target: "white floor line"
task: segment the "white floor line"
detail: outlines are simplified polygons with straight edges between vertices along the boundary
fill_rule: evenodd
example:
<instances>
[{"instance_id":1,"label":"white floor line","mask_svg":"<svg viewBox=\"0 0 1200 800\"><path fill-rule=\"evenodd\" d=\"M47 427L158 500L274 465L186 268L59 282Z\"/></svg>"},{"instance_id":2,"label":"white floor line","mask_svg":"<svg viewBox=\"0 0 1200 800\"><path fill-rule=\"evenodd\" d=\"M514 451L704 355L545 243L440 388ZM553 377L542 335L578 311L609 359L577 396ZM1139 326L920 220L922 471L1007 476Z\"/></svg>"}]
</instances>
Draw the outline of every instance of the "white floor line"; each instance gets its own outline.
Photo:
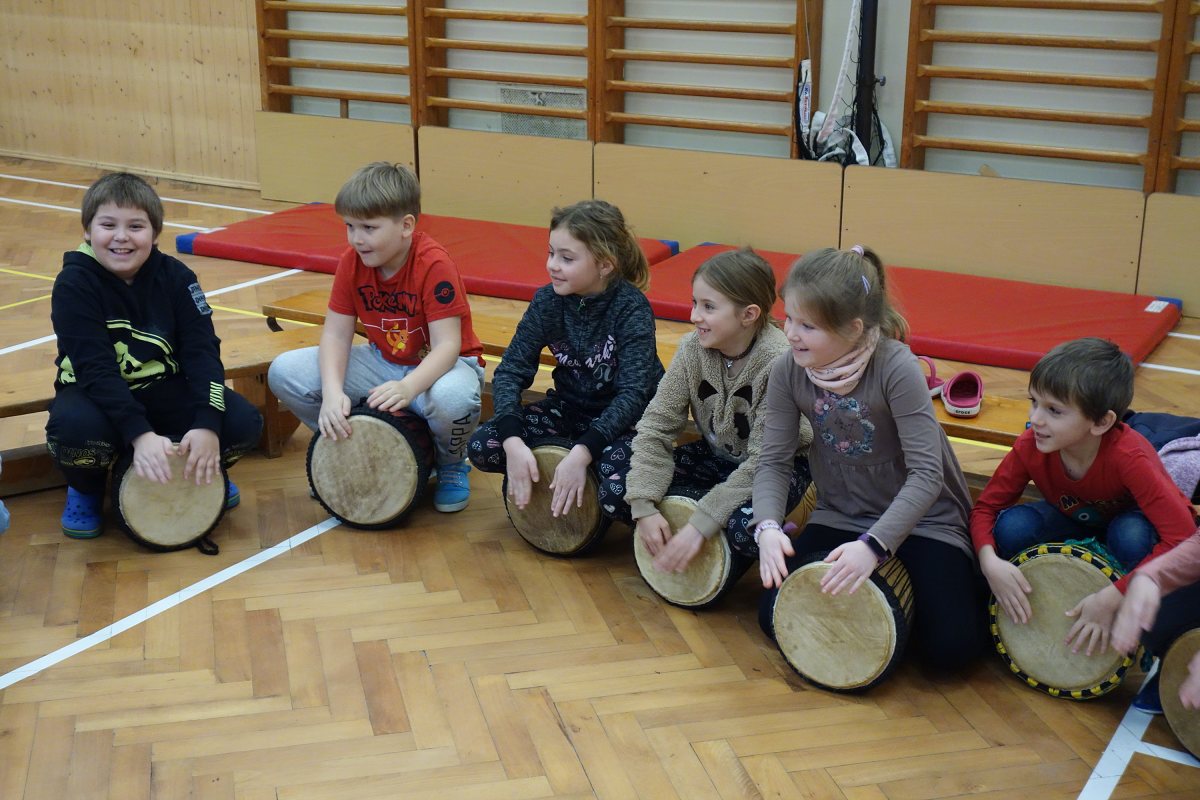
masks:
<instances>
[{"instance_id":1,"label":"white floor line","mask_svg":"<svg viewBox=\"0 0 1200 800\"><path fill-rule=\"evenodd\" d=\"M81 210L75 208L15 199L12 198L0 197L0 202L67 212L74 214L79 214ZM201 232L207 232L211 229L208 228L164 221L163 226L168 227Z\"/></svg>"},{"instance_id":2,"label":"white floor line","mask_svg":"<svg viewBox=\"0 0 1200 800\"><path fill-rule=\"evenodd\" d=\"M1131 706L1121 721L1079 795L1077 800L1108 800L1120 781L1133 755L1141 750L1143 736L1153 717L1149 714L1138 710Z\"/></svg>"},{"instance_id":3,"label":"white floor line","mask_svg":"<svg viewBox=\"0 0 1200 800\"><path fill-rule=\"evenodd\" d=\"M164 197L159 198L164 202L171 202L183 204L266 215L275 212L193 200ZM33 183L86 190L89 186L85 185L69 183L44 179L39 179L0 173L0 178Z\"/></svg>"},{"instance_id":4,"label":"white floor line","mask_svg":"<svg viewBox=\"0 0 1200 800\"><path fill-rule=\"evenodd\" d=\"M51 334L39 338L0 349L0 356L4 355L38 345L47 342L54 341L57 335Z\"/></svg>"},{"instance_id":5,"label":"white floor line","mask_svg":"<svg viewBox=\"0 0 1200 800\"><path fill-rule=\"evenodd\" d=\"M1149 362L1144 362L1139 366L1153 369L1193 375L1200 375L1200 370L1178 367L1148 363Z\"/></svg>"},{"instance_id":6,"label":"white floor line","mask_svg":"<svg viewBox=\"0 0 1200 800\"><path fill-rule=\"evenodd\" d=\"M1141 742L1139 752L1161 759L1188 766L1200 768L1200 760L1185 751L1181 751L1145 742Z\"/></svg>"},{"instance_id":7,"label":"white floor line","mask_svg":"<svg viewBox=\"0 0 1200 800\"><path fill-rule=\"evenodd\" d=\"M1183 333L1175 332L1170 332L1166 335L1170 337L1189 339L1194 340L1200 340L1200 335Z\"/></svg>"},{"instance_id":8,"label":"white floor line","mask_svg":"<svg viewBox=\"0 0 1200 800\"><path fill-rule=\"evenodd\" d=\"M266 550L262 551L197 582L182 590L120 620L107 627L14 670L0 677L0 691L12 685L106 641L123 632L251 569L289 551L340 524L337 519L331 517Z\"/></svg>"}]
</instances>

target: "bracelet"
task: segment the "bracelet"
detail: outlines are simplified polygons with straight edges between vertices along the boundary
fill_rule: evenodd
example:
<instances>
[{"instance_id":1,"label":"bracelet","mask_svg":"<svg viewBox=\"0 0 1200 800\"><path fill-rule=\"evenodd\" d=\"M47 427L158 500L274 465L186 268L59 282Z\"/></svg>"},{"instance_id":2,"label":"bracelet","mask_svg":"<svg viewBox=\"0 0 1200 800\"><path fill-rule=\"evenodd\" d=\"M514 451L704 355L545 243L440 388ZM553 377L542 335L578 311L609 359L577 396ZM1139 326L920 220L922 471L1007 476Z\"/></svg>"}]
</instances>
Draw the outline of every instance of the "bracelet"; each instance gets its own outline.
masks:
<instances>
[{"instance_id":1,"label":"bracelet","mask_svg":"<svg viewBox=\"0 0 1200 800\"><path fill-rule=\"evenodd\" d=\"M753 532L753 540L756 547L758 546L760 534L766 530L774 529L783 532L783 528L777 521L767 519L759 522L756 526Z\"/></svg>"},{"instance_id":2,"label":"bracelet","mask_svg":"<svg viewBox=\"0 0 1200 800\"><path fill-rule=\"evenodd\" d=\"M877 560L877 565L881 564L890 558L891 554L885 546L874 537L867 533L862 533L857 540L868 545Z\"/></svg>"}]
</instances>

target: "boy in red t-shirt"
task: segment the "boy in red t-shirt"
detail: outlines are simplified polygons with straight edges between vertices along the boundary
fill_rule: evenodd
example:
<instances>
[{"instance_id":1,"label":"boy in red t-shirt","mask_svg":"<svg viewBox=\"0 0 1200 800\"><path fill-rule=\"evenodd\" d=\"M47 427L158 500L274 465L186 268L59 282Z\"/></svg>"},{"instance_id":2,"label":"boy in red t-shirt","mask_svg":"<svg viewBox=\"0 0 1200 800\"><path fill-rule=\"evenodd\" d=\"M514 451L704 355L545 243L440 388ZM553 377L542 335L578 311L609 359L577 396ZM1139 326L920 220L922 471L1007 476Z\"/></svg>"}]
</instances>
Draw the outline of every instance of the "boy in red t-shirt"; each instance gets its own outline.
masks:
<instances>
[{"instance_id":1,"label":"boy in red t-shirt","mask_svg":"<svg viewBox=\"0 0 1200 800\"><path fill-rule=\"evenodd\" d=\"M272 363L268 378L271 391L307 426L334 440L351 435L347 418L353 404L363 397L369 407L391 413L405 409L426 419L435 443L438 479L434 508L447 513L464 509L469 501L468 465L464 461L466 444L479 422L483 374L481 345L472 328L470 309L458 270L444 248L425 233L414 230L420 207L420 189L416 177L404 167L377 161L357 171L338 193L334 207L345 222L350 246L341 258L336 271L320 346L284 353ZM352 345L357 320L365 326L368 344Z\"/></svg>"}]
</instances>

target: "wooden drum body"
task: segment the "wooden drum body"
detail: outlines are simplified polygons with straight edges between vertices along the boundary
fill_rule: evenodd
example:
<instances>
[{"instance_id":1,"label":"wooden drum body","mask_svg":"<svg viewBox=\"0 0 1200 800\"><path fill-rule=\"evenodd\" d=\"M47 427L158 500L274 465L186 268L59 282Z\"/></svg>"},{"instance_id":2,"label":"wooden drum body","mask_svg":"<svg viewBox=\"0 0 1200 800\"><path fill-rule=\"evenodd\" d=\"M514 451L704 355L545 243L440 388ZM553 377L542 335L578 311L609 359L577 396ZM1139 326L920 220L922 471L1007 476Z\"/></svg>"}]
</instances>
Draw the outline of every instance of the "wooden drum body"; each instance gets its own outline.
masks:
<instances>
[{"instance_id":1,"label":"wooden drum body","mask_svg":"<svg viewBox=\"0 0 1200 800\"><path fill-rule=\"evenodd\" d=\"M537 466L539 481L533 484L529 502L524 509L518 509L508 498L508 481L506 476L503 486L504 501L509 518L519 535L533 547L549 555L564 557L579 555L600 541L609 523L600 513L598 498L598 485L594 472L589 469L585 487L582 507L571 507L565 515L556 518L551 515L551 500L554 492L549 488L557 465L570 453L571 443L556 440L531 447Z\"/></svg>"},{"instance_id":2,"label":"wooden drum body","mask_svg":"<svg viewBox=\"0 0 1200 800\"><path fill-rule=\"evenodd\" d=\"M348 419L353 434L347 439L334 440L315 434L308 450L307 473L314 495L328 511L348 526L365 529L382 529L392 527L401 521L423 495L434 465L434 446L427 424L420 416L404 411L394 414L374 410L361 405L353 409Z\"/></svg>"},{"instance_id":3,"label":"wooden drum body","mask_svg":"<svg viewBox=\"0 0 1200 800\"><path fill-rule=\"evenodd\" d=\"M778 592L773 609L773 624L777 643L786 660L804 678L817 686L839 692L857 692L869 689L884 680L894 667L904 649L912 622L914 603L910 577L901 562L894 558L884 563L853 594L841 593L835 597L821 592L820 582L832 565L823 562L826 553L809 555L806 562L787 576Z\"/></svg>"},{"instance_id":4,"label":"wooden drum body","mask_svg":"<svg viewBox=\"0 0 1200 800\"><path fill-rule=\"evenodd\" d=\"M722 530L707 539L685 570L679 573L658 571L653 564L653 557L636 534L633 538L636 563L643 578L653 591L669 603L686 608L703 608L712 605L742 576L753 562L749 559L732 551ZM680 490L672 490L681 492L667 495L657 506L673 532L679 531L690 519L697 505L697 498Z\"/></svg>"},{"instance_id":5,"label":"wooden drum body","mask_svg":"<svg viewBox=\"0 0 1200 800\"><path fill-rule=\"evenodd\" d=\"M1072 653L1064 643L1075 620L1064 615L1081 600L1118 580L1121 574L1098 555L1080 546L1056 543L1039 545L1026 549L1012 559L1032 587L1029 597L1033 618L1025 624L1015 623L1001 610L994 596L989 601L990 628L997 651L1013 673L1030 686L1055 697L1084 700L1104 695L1118 686L1133 659L1109 650L1090 657L1082 653Z\"/></svg>"},{"instance_id":6,"label":"wooden drum body","mask_svg":"<svg viewBox=\"0 0 1200 800\"><path fill-rule=\"evenodd\" d=\"M1160 696L1166 720L1180 742L1190 753L1200 758L1200 710L1189 710L1184 708L1179 699L1179 687L1187 677L1189 664L1200 648L1200 627L1184 633L1171 646L1161 664Z\"/></svg>"},{"instance_id":7,"label":"wooden drum body","mask_svg":"<svg viewBox=\"0 0 1200 800\"><path fill-rule=\"evenodd\" d=\"M121 526L132 539L153 549L164 551L179 550L194 546L217 526L224 514L228 478L223 468L210 484L196 485L195 479L185 480L183 474L187 456L168 455L172 477L168 484L160 484L141 477L132 468L132 452L127 452L115 464L112 479L113 507L117 509Z\"/></svg>"}]
</instances>

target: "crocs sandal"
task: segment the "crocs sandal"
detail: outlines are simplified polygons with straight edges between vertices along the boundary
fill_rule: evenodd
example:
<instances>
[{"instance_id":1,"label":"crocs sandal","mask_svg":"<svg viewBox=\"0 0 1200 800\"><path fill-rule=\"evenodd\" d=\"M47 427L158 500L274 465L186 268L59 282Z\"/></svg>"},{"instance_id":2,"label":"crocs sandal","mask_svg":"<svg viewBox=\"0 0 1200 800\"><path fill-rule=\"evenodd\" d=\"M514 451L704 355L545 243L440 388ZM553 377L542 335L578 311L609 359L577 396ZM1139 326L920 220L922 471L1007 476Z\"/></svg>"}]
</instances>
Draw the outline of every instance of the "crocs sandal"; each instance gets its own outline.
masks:
<instances>
[{"instance_id":1,"label":"crocs sandal","mask_svg":"<svg viewBox=\"0 0 1200 800\"><path fill-rule=\"evenodd\" d=\"M66 503L61 518L61 526L64 536L75 539L88 539L95 538L101 534L103 526L103 495L89 495L81 493L68 486Z\"/></svg>"},{"instance_id":2,"label":"crocs sandal","mask_svg":"<svg viewBox=\"0 0 1200 800\"><path fill-rule=\"evenodd\" d=\"M927 386L931 398L937 397L942 393L945 382L945 380L937 376L935 363L930 358L923 356L917 356L917 359L925 364L928 368L929 373L926 377Z\"/></svg>"},{"instance_id":3,"label":"crocs sandal","mask_svg":"<svg viewBox=\"0 0 1200 800\"><path fill-rule=\"evenodd\" d=\"M947 380L942 388L941 397L946 412L952 416L968 418L977 416L980 412L983 396L983 384L981 376L973 371L963 371L953 376Z\"/></svg>"}]
</instances>

